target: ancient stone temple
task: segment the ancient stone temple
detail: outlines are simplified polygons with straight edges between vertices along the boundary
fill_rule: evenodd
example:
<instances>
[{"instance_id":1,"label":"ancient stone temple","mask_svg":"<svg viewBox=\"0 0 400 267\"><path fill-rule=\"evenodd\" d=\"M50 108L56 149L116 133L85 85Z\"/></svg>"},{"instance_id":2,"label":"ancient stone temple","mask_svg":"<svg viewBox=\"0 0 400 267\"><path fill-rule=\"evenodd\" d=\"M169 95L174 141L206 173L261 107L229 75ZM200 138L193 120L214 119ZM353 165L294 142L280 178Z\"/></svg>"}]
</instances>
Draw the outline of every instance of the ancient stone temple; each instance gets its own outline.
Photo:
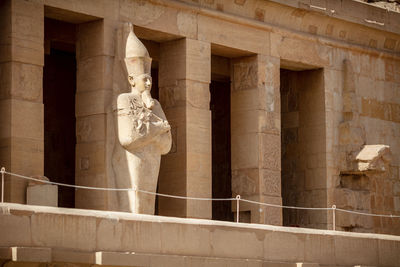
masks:
<instances>
[{"instance_id":1,"label":"ancient stone temple","mask_svg":"<svg viewBox=\"0 0 400 267\"><path fill-rule=\"evenodd\" d=\"M396 2L346 0L0 0L0 167L4 167L0 216L0 266L188 266L297 266L400 266L400 3Z\"/></svg>"}]
</instances>

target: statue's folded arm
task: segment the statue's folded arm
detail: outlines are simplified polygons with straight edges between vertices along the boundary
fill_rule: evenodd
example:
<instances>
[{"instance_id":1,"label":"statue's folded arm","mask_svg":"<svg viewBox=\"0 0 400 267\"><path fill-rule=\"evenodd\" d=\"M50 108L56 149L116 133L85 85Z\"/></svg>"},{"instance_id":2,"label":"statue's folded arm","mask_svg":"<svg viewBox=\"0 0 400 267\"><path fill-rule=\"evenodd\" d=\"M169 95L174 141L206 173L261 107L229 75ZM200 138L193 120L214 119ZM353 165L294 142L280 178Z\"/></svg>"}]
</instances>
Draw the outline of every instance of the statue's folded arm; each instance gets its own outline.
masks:
<instances>
[{"instance_id":1,"label":"statue's folded arm","mask_svg":"<svg viewBox=\"0 0 400 267\"><path fill-rule=\"evenodd\" d=\"M118 128L118 138L121 146L131 152L153 142L165 142L159 138L154 138L170 131L170 126L166 120L154 113L154 111L138 105L134 107L132 105L131 97L129 93L127 94L121 94L117 100L117 109L115 113L117 117ZM168 136L161 139L168 139ZM164 114L159 114L163 117Z\"/></svg>"}]
</instances>

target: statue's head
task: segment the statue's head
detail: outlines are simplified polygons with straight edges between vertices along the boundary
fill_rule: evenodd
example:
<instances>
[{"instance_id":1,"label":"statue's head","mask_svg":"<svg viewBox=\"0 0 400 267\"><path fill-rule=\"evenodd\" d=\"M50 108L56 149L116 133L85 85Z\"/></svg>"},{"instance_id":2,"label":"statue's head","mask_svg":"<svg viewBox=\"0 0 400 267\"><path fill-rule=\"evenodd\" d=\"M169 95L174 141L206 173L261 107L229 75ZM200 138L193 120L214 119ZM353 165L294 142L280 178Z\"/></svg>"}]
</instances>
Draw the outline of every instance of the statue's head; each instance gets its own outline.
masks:
<instances>
[{"instance_id":1,"label":"statue's head","mask_svg":"<svg viewBox=\"0 0 400 267\"><path fill-rule=\"evenodd\" d=\"M151 97L150 92L152 84L151 71L151 61L152 61L146 48L140 40L136 36L133 31L133 26L130 22L128 25L130 30L127 40L126 47L125 63L127 68L128 74L128 80L132 87L132 91L141 94L143 100L146 106L146 107L150 108L154 105L154 101Z\"/></svg>"}]
</instances>

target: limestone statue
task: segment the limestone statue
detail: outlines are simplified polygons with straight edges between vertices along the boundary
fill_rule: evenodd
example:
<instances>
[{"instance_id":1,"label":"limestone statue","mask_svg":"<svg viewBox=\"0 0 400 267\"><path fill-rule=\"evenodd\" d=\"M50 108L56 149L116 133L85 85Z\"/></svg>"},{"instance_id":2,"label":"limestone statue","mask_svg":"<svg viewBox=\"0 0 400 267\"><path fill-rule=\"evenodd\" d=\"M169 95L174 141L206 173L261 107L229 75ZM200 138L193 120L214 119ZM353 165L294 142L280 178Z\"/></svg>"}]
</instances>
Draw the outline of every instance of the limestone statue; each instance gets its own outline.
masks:
<instances>
[{"instance_id":1,"label":"limestone statue","mask_svg":"<svg viewBox=\"0 0 400 267\"><path fill-rule=\"evenodd\" d=\"M151 59L146 48L134 33L132 24L127 24L129 31L126 43L125 56L125 64L128 75L128 79L131 89L130 93L122 93L117 96L116 107L114 111L116 134L118 141L114 149L112 163L115 176L115 185L119 188L135 188L146 191L152 192L156 192L161 156L169 152L172 144L170 126L162 109L159 102L151 97L150 91L152 86L151 69ZM141 192L128 191L130 192L118 192L119 210L143 214L154 214L155 204L155 196Z\"/></svg>"}]
</instances>

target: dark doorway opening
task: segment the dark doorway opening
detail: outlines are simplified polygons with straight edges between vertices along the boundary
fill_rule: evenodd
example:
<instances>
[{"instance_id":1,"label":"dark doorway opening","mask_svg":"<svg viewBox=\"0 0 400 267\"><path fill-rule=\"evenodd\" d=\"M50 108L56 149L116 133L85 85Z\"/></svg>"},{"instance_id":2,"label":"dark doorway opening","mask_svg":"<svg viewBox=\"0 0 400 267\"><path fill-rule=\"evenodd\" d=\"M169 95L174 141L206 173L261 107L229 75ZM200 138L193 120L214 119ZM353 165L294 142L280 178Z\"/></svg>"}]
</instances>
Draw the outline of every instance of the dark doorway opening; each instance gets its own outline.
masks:
<instances>
[{"instance_id":1,"label":"dark doorway opening","mask_svg":"<svg viewBox=\"0 0 400 267\"><path fill-rule=\"evenodd\" d=\"M75 25L45 18L45 39L46 49L43 77L44 128L44 173L51 181L69 184L75 184L75 157L76 135L75 103L76 85L76 72L75 35ZM58 187L58 205L61 207L74 207L75 199L75 192L73 188L63 187Z\"/></svg>"},{"instance_id":2,"label":"dark doorway opening","mask_svg":"<svg viewBox=\"0 0 400 267\"><path fill-rule=\"evenodd\" d=\"M294 70L288 69L281 69L280 74L281 116L281 159L282 171L281 175L282 203L287 206L310 207L326 207L326 169L325 108L323 72L321 69ZM318 228L326 228L326 213L316 210L283 209L283 225L288 226Z\"/></svg>"},{"instance_id":3,"label":"dark doorway opening","mask_svg":"<svg viewBox=\"0 0 400 267\"><path fill-rule=\"evenodd\" d=\"M231 147L230 124L230 81L215 81L213 80L210 85L211 100L210 105L212 120L212 198L232 198L231 181ZM212 219L216 220L233 221L233 215L230 201L212 201Z\"/></svg>"},{"instance_id":4,"label":"dark doorway opening","mask_svg":"<svg viewBox=\"0 0 400 267\"><path fill-rule=\"evenodd\" d=\"M158 68L151 68L152 83L151 94L152 98L153 98L159 101L159 95L158 78Z\"/></svg>"}]
</instances>

